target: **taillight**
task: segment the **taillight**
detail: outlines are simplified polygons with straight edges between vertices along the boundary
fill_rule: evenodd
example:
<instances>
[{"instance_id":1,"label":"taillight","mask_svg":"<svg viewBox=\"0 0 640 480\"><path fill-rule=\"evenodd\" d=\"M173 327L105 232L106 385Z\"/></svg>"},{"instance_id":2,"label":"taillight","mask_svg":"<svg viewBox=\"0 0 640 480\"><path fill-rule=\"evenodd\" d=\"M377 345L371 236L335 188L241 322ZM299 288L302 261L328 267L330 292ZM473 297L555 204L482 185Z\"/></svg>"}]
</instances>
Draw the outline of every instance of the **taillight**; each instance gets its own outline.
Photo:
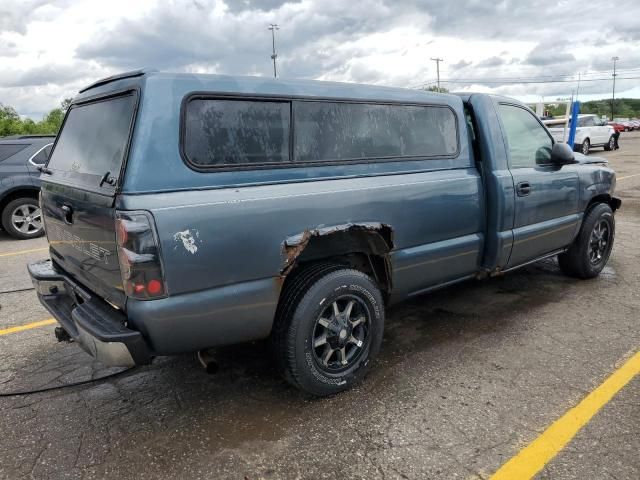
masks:
<instances>
[{"instance_id":1,"label":"taillight","mask_svg":"<svg viewBox=\"0 0 640 480\"><path fill-rule=\"evenodd\" d=\"M116 233L119 261L124 289L127 295L134 298L144 300L167 297L167 291L160 256L159 244L152 217L149 213L138 211L133 212L125 211L116 211Z\"/></svg>"},{"instance_id":2,"label":"taillight","mask_svg":"<svg viewBox=\"0 0 640 480\"><path fill-rule=\"evenodd\" d=\"M40 217L44 232L47 234L47 231L45 221L44 211L43 206L42 191L39 191L38 198L38 204L40 211Z\"/></svg>"}]
</instances>

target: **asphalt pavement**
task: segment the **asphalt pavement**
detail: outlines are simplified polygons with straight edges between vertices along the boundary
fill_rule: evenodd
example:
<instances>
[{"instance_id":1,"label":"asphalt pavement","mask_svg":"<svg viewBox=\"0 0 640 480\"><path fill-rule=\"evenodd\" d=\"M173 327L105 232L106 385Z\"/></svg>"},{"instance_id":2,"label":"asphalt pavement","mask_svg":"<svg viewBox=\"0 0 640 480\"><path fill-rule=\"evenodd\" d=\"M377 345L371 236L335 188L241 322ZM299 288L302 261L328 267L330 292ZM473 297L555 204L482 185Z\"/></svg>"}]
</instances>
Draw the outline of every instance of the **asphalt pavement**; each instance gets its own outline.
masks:
<instances>
[{"instance_id":1,"label":"asphalt pavement","mask_svg":"<svg viewBox=\"0 0 640 480\"><path fill-rule=\"evenodd\" d=\"M229 478L240 479L321 478L414 479L437 478L486 479L591 392L640 348L640 132L622 134L619 152L593 151L591 155L606 156L618 173L617 194L624 202L616 217L616 243L608 266L598 279L582 281L562 276L554 259L537 263L505 276L484 281L472 281L420 297L389 309L382 352L367 379L354 390L326 399L311 399L288 386L273 370L264 342L219 349L220 370L216 375L207 374L192 355L159 358L150 366L136 368L88 385L16 397L0 398L0 478ZM108 369L93 361L74 344L58 343L53 336L54 324L31 325L51 317L39 304L26 273L26 263L46 256L46 240L15 241L0 232L0 332L19 325L25 329L0 335L0 392L44 388L115 374L120 369ZM546 479L640 479L640 377L635 377L612 398L537 476Z\"/></svg>"}]
</instances>

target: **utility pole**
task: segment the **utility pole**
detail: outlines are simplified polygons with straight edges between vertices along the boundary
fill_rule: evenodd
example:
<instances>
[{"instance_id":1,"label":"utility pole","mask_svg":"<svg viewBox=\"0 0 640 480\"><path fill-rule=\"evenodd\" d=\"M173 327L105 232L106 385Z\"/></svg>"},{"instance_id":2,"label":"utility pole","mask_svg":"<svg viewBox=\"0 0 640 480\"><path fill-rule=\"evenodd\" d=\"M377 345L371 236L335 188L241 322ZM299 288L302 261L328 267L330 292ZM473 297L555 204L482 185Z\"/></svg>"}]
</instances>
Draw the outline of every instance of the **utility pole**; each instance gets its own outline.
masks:
<instances>
[{"instance_id":1,"label":"utility pole","mask_svg":"<svg viewBox=\"0 0 640 480\"><path fill-rule=\"evenodd\" d=\"M277 78L276 59L277 57L275 45L275 30L279 30L279 26L276 24L270 24L269 28L267 29L271 30L272 36L272 52L271 59L273 60L273 64L274 78Z\"/></svg>"},{"instance_id":2,"label":"utility pole","mask_svg":"<svg viewBox=\"0 0 640 480\"><path fill-rule=\"evenodd\" d=\"M611 58L613 62L613 75L612 73L613 79L612 101L611 104L611 121L615 120L614 119L614 114L615 92L615 82L617 74L616 73L616 63L619 59L618 55Z\"/></svg>"},{"instance_id":3,"label":"utility pole","mask_svg":"<svg viewBox=\"0 0 640 480\"><path fill-rule=\"evenodd\" d=\"M431 60L436 62L437 68L437 84L438 92L441 92L440 86L440 82L439 63L444 60L440 58L431 58Z\"/></svg>"}]
</instances>

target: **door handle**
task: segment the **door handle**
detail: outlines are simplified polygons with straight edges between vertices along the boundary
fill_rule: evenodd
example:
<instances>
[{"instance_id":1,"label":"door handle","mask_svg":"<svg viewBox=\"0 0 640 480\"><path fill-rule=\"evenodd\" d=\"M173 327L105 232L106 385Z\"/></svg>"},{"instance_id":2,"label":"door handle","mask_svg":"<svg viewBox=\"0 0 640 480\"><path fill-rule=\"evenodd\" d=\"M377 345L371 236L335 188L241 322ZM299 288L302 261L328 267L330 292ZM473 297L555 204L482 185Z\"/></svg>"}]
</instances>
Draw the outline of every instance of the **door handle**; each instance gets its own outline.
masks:
<instances>
[{"instance_id":1,"label":"door handle","mask_svg":"<svg viewBox=\"0 0 640 480\"><path fill-rule=\"evenodd\" d=\"M62 204L61 209L64 215L64 219L65 223L70 224L74 223L73 222L73 208L67 205L63 205Z\"/></svg>"},{"instance_id":2,"label":"door handle","mask_svg":"<svg viewBox=\"0 0 640 480\"><path fill-rule=\"evenodd\" d=\"M517 195L521 197L530 195L531 190L531 186L529 182L519 182L516 187L516 191Z\"/></svg>"}]
</instances>

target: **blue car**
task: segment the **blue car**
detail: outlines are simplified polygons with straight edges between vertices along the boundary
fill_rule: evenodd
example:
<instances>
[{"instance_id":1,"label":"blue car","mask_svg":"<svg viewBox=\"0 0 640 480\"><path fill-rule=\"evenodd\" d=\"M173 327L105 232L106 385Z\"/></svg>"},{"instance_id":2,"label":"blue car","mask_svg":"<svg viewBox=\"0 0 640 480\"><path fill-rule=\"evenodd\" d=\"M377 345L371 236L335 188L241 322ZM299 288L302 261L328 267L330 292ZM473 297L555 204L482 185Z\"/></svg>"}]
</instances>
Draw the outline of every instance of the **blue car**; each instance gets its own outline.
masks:
<instances>
[{"instance_id":1,"label":"blue car","mask_svg":"<svg viewBox=\"0 0 640 480\"><path fill-rule=\"evenodd\" d=\"M55 139L54 135L23 135L0 138L0 211L2 228L11 236L18 239L29 239L44 235L43 225L40 208L38 204L38 197L40 186L40 173L38 168L46 163Z\"/></svg>"}]
</instances>

